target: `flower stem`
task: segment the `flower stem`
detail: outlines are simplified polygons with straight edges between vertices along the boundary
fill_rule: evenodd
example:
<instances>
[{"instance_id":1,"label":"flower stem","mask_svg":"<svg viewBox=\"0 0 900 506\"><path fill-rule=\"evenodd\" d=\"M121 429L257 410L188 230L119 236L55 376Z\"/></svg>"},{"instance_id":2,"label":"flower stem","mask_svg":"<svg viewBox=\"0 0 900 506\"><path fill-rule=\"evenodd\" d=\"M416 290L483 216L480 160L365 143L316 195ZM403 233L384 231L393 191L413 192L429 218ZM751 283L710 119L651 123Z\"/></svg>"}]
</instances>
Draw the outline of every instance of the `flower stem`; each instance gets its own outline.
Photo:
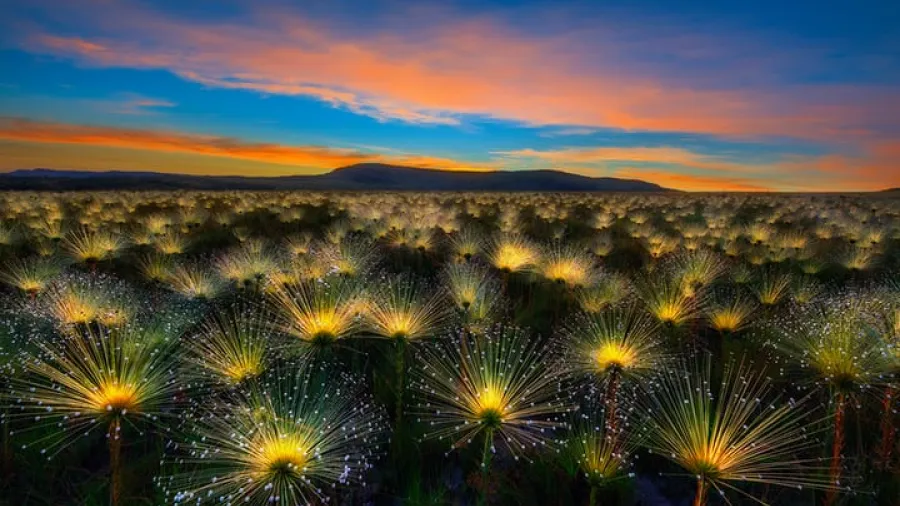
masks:
<instances>
[{"instance_id":1,"label":"flower stem","mask_svg":"<svg viewBox=\"0 0 900 506\"><path fill-rule=\"evenodd\" d=\"M120 504L121 490L121 464L120 462L122 441L120 420L117 416L110 423L108 431L110 460L110 502L111 506L117 506Z\"/></svg>"},{"instance_id":2,"label":"flower stem","mask_svg":"<svg viewBox=\"0 0 900 506\"><path fill-rule=\"evenodd\" d=\"M893 447L895 446L896 435L897 429L893 421L893 405L896 386L892 384L887 387L884 394L882 403L883 409L881 424L882 433L881 437L882 441L880 452L881 467L885 470L889 469L891 464Z\"/></svg>"},{"instance_id":3,"label":"flower stem","mask_svg":"<svg viewBox=\"0 0 900 506\"><path fill-rule=\"evenodd\" d=\"M704 477L699 477L697 481L697 487L696 494L693 506L705 506L708 486L708 484Z\"/></svg>"},{"instance_id":4,"label":"flower stem","mask_svg":"<svg viewBox=\"0 0 900 506\"><path fill-rule=\"evenodd\" d=\"M845 394L842 392L837 394L835 401L834 430L833 436L831 462L830 469L830 476L831 486L836 487L839 483L841 478L842 460L842 452L844 444L844 420L846 404ZM830 506L834 504L837 496L837 491L834 487L826 491L825 505Z\"/></svg>"},{"instance_id":5,"label":"flower stem","mask_svg":"<svg viewBox=\"0 0 900 506\"><path fill-rule=\"evenodd\" d=\"M403 338L397 338L395 342L395 376L396 380L395 403L395 427L400 427L402 423L403 411L404 384L405 368L405 356L406 340Z\"/></svg>"},{"instance_id":6,"label":"flower stem","mask_svg":"<svg viewBox=\"0 0 900 506\"><path fill-rule=\"evenodd\" d=\"M488 488L488 477L492 454L491 450L493 435L493 430L489 429L485 432L485 441L482 458L481 466L482 470L481 488L481 497L479 502L482 506L487 504Z\"/></svg>"}]
</instances>

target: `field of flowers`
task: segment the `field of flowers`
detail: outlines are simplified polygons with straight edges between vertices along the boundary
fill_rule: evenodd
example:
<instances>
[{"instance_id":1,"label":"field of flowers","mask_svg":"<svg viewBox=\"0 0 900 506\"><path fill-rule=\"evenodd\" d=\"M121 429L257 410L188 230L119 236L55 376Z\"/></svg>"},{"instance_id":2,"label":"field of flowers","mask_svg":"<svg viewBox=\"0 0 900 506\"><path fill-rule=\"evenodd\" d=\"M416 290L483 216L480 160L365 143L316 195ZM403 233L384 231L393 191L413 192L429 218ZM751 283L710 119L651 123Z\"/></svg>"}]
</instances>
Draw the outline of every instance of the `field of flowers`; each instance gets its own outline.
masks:
<instances>
[{"instance_id":1,"label":"field of flowers","mask_svg":"<svg viewBox=\"0 0 900 506\"><path fill-rule=\"evenodd\" d=\"M900 199L873 195L792 195L210 192L17 193L0 195L0 421L2 425L0 505L310 504L455 505L900 505L900 453L896 391L900 388Z\"/></svg>"}]
</instances>

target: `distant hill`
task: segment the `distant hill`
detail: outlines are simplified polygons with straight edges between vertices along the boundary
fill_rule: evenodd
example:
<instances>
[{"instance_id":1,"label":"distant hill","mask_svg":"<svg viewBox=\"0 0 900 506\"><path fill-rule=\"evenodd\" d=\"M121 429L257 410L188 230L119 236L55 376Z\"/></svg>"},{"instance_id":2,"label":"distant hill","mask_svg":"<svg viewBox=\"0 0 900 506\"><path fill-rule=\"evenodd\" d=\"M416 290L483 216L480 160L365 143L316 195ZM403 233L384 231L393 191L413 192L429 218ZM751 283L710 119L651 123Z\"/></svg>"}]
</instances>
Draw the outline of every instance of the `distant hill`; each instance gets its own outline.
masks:
<instances>
[{"instance_id":1,"label":"distant hill","mask_svg":"<svg viewBox=\"0 0 900 506\"><path fill-rule=\"evenodd\" d=\"M471 171L450 171L371 163L363 163L340 168L321 175L268 177L204 176L150 172L108 171L96 172L43 169L19 170L0 175L0 190L172 190L176 189L215 190L245 189L250 190L330 190L343 191L366 190L421 191L542 191L561 192L598 191L621 192L649 192L672 191L654 184L638 180L611 178L594 178L553 170L477 172Z\"/></svg>"}]
</instances>

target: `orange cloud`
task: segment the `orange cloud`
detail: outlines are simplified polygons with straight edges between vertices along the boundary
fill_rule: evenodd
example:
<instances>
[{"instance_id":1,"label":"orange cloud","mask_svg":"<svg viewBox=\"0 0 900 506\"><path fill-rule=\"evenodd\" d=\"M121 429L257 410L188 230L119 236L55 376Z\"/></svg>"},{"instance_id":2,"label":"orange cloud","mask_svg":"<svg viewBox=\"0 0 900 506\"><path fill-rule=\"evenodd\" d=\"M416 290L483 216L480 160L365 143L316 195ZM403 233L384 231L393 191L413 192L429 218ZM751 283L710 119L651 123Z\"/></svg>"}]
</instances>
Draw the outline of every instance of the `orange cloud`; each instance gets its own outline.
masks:
<instances>
[{"instance_id":1,"label":"orange cloud","mask_svg":"<svg viewBox=\"0 0 900 506\"><path fill-rule=\"evenodd\" d=\"M289 12L250 12L240 25L223 22L187 22L127 4L104 4L104 10L89 22L102 34L90 39L37 33L24 42L25 49L72 58L89 65L166 69L185 78L211 86L254 90L264 93L308 96L382 120L392 119L418 123L455 124L461 115L479 115L541 125L574 125L641 130L695 132L722 135L779 135L795 137L836 139L868 135L867 121L875 114L880 118L900 117L900 103L896 93L820 86L761 91L742 89L701 89L661 76L648 76L605 54L585 55L577 35L526 35L488 18L471 21L448 20L417 34L414 28L382 34L368 32L340 33Z\"/></svg>"},{"instance_id":2,"label":"orange cloud","mask_svg":"<svg viewBox=\"0 0 900 506\"><path fill-rule=\"evenodd\" d=\"M519 149L521 150L495 152L495 154L518 159L531 159L544 161L565 166L569 164L590 164L594 165L609 162L634 162L678 165L697 168L723 171L747 172L750 166L724 160L711 156L676 147L605 147L568 148L549 150Z\"/></svg>"},{"instance_id":3,"label":"orange cloud","mask_svg":"<svg viewBox=\"0 0 900 506\"><path fill-rule=\"evenodd\" d=\"M489 166L439 157L400 153L394 154L371 153L358 150L317 146L294 146L269 143L255 143L233 138L173 132L35 121L21 118L0 118L0 140L36 143L61 144L114 148L123 148L148 152L185 154L224 158L299 168L307 172L322 172L342 166L369 161L412 165L449 170L489 170ZM99 164L95 169L109 169L108 165ZM35 155L40 156L40 148L34 148Z\"/></svg>"},{"instance_id":4,"label":"orange cloud","mask_svg":"<svg viewBox=\"0 0 900 506\"><path fill-rule=\"evenodd\" d=\"M761 192L774 191L771 187L765 186L757 181L741 178L705 176L670 172L652 171L637 169L624 169L614 173L616 177L639 179L655 183L664 187L687 191L710 192Z\"/></svg>"}]
</instances>

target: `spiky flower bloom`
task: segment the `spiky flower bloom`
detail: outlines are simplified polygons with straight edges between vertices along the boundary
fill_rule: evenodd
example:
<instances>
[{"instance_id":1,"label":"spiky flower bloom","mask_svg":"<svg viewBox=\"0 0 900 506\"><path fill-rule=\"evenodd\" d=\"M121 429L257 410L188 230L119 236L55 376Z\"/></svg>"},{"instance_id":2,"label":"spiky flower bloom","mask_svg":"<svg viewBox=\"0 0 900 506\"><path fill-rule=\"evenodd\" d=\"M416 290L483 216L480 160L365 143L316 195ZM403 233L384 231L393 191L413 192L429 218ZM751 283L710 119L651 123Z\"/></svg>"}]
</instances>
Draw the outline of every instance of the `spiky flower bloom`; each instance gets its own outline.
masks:
<instances>
[{"instance_id":1,"label":"spiky flower bloom","mask_svg":"<svg viewBox=\"0 0 900 506\"><path fill-rule=\"evenodd\" d=\"M598 280L588 286L580 288L576 293L576 298L582 310L588 313L597 313L612 305L617 304L628 296L632 290L631 282L623 275L613 273L601 274Z\"/></svg>"},{"instance_id":2,"label":"spiky flower bloom","mask_svg":"<svg viewBox=\"0 0 900 506\"><path fill-rule=\"evenodd\" d=\"M336 243L329 243L314 250L313 255L320 258L328 272L350 277L359 277L364 275L374 267L377 260L377 249L374 243L363 239L349 238Z\"/></svg>"},{"instance_id":3,"label":"spiky flower bloom","mask_svg":"<svg viewBox=\"0 0 900 506\"><path fill-rule=\"evenodd\" d=\"M773 306L779 303L789 292L793 278L788 274L783 274L770 270L765 270L755 284L753 288L760 303L765 306Z\"/></svg>"},{"instance_id":4,"label":"spiky flower bloom","mask_svg":"<svg viewBox=\"0 0 900 506\"><path fill-rule=\"evenodd\" d=\"M654 234L647 239L647 251L653 259L658 259L676 250L679 243L677 238L659 234Z\"/></svg>"},{"instance_id":5,"label":"spiky flower bloom","mask_svg":"<svg viewBox=\"0 0 900 506\"><path fill-rule=\"evenodd\" d=\"M470 329L483 329L485 325L491 323L500 313L500 302L502 298L498 284L486 269L473 264L450 264L445 268L444 275L447 291L458 313L462 315L464 325Z\"/></svg>"},{"instance_id":6,"label":"spiky flower bloom","mask_svg":"<svg viewBox=\"0 0 900 506\"><path fill-rule=\"evenodd\" d=\"M187 249L188 241L183 235L176 233L170 232L154 238L154 245L157 251L165 255L176 255L182 253Z\"/></svg>"},{"instance_id":7,"label":"spiky flower bloom","mask_svg":"<svg viewBox=\"0 0 900 506\"><path fill-rule=\"evenodd\" d=\"M692 290L696 290L713 282L725 271L726 265L722 258L716 253L710 250L697 250L684 253L675 259L675 267L677 274L681 278L682 282Z\"/></svg>"},{"instance_id":8,"label":"spiky flower bloom","mask_svg":"<svg viewBox=\"0 0 900 506\"><path fill-rule=\"evenodd\" d=\"M298 234L298 235L287 237L285 240L285 247L290 254L295 256L304 255L310 252L311 236L308 234Z\"/></svg>"},{"instance_id":9,"label":"spiky flower bloom","mask_svg":"<svg viewBox=\"0 0 900 506\"><path fill-rule=\"evenodd\" d=\"M704 365L696 363L670 369L642 395L638 397L641 409L647 416L648 424L645 444L655 453L674 462L698 481L694 506L704 505L710 486L723 495L730 491L752 498L748 493L739 489L734 483L745 482L769 484L797 488L829 488L828 480L819 476L819 470L810 467L811 461L800 457L818 444L806 425L809 412L796 402L775 397L771 381L743 364L727 366L721 384L715 387L710 383L711 368L708 362Z\"/></svg>"},{"instance_id":10,"label":"spiky flower bloom","mask_svg":"<svg viewBox=\"0 0 900 506\"><path fill-rule=\"evenodd\" d=\"M666 360L666 354L658 337L658 327L655 321L647 314L634 308L611 309L599 314L586 315L567 324L562 335L560 371L578 377L589 375L599 382L599 389L594 384L590 387L601 391L608 416L607 423L612 431L616 428L619 411L619 391L622 381L641 380L663 366Z\"/></svg>"},{"instance_id":11,"label":"spiky flower bloom","mask_svg":"<svg viewBox=\"0 0 900 506\"><path fill-rule=\"evenodd\" d=\"M145 279L152 282L161 283L165 281L170 276L174 263L170 257L158 254L149 254L139 259L137 263L139 270Z\"/></svg>"},{"instance_id":12,"label":"spiky flower bloom","mask_svg":"<svg viewBox=\"0 0 900 506\"><path fill-rule=\"evenodd\" d=\"M545 251L538 266L539 271L546 279L573 287L581 287L590 285L597 275L591 257L577 249L570 247L565 247L557 243Z\"/></svg>"},{"instance_id":13,"label":"spiky flower bloom","mask_svg":"<svg viewBox=\"0 0 900 506\"><path fill-rule=\"evenodd\" d=\"M558 416L570 408L559 390L557 377L546 368L542 358L547 352L525 333L514 328L499 328L476 337L465 332L418 348L418 366L412 368L413 380L411 386L420 401L414 410L428 426L427 438L450 439L454 447L465 446L482 433L485 438L485 460L489 459L495 435L518 457L527 449L544 447L550 440L553 430L563 424Z\"/></svg>"},{"instance_id":14,"label":"spiky flower bloom","mask_svg":"<svg viewBox=\"0 0 900 506\"><path fill-rule=\"evenodd\" d=\"M476 255L480 254L484 248L484 240L482 235L478 233L472 228L465 228L450 237L450 248L454 255L460 259L467 261Z\"/></svg>"},{"instance_id":15,"label":"spiky flower bloom","mask_svg":"<svg viewBox=\"0 0 900 506\"><path fill-rule=\"evenodd\" d=\"M217 270L223 278L234 283L239 287L243 287L261 284L269 274L277 270L278 266L274 258L269 254L265 245L256 241L247 241L238 248L219 258L217 262Z\"/></svg>"},{"instance_id":16,"label":"spiky flower bloom","mask_svg":"<svg viewBox=\"0 0 900 506\"><path fill-rule=\"evenodd\" d=\"M53 259L44 257L38 257L30 259L14 260L0 273L0 281L33 297L44 290L48 285L62 270L62 265Z\"/></svg>"},{"instance_id":17,"label":"spiky flower bloom","mask_svg":"<svg viewBox=\"0 0 900 506\"><path fill-rule=\"evenodd\" d=\"M514 235L506 235L495 240L490 250L489 259L492 265L499 270L506 272L517 272L526 270L531 268L537 264L540 258L537 248L524 238Z\"/></svg>"},{"instance_id":18,"label":"spiky flower bloom","mask_svg":"<svg viewBox=\"0 0 900 506\"><path fill-rule=\"evenodd\" d=\"M126 297L116 297L115 288L99 280L76 279L62 279L49 286L43 298L38 300L47 308L49 314L63 327L80 326L92 323L99 323L109 326L118 326L127 322L132 315L132 309Z\"/></svg>"},{"instance_id":19,"label":"spiky flower bloom","mask_svg":"<svg viewBox=\"0 0 900 506\"><path fill-rule=\"evenodd\" d=\"M621 308L588 315L575 319L566 325L563 331L563 367L570 373L591 375L602 381L617 382L623 378L638 378L649 374L663 366L666 354L657 334L659 329L655 321L647 314L632 308Z\"/></svg>"},{"instance_id":20,"label":"spiky flower bloom","mask_svg":"<svg viewBox=\"0 0 900 506\"><path fill-rule=\"evenodd\" d=\"M878 259L878 252L871 248L864 248L857 246L849 246L844 251L839 254L839 263L849 270L856 271L863 271L872 268Z\"/></svg>"},{"instance_id":21,"label":"spiky flower bloom","mask_svg":"<svg viewBox=\"0 0 900 506\"><path fill-rule=\"evenodd\" d=\"M11 245L14 241L15 237L15 233L12 226L0 221L0 245L6 246Z\"/></svg>"},{"instance_id":22,"label":"spiky flower bloom","mask_svg":"<svg viewBox=\"0 0 900 506\"><path fill-rule=\"evenodd\" d=\"M798 304L807 304L815 300L824 290L823 285L813 277L809 276L801 276L796 278L791 288L792 296L793 301Z\"/></svg>"},{"instance_id":23,"label":"spiky flower bloom","mask_svg":"<svg viewBox=\"0 0 900 506\"><path fill-rule=\"evenodd\" d=\"M801 373L818 385L827 389L832 400L834 418L830 478L835 487L841 486L845 418L847 405L861 405L863 401L859 397L868 391L873 384L883 383L892 371L890 349L878 335L868 331L867 323L870 319L866 302L858 293L829 299L823 299L806 307L791 319L777 323L774 333L782 336L779 340L767 343L778 349L798 367ZM830 504L834 502L835 496L829 493L826 502Z\"/></svg>"},{"instance_id":24,"label":"spiky flower bloom","mask_svg":"<svg viewBox=\"0 0 900 506\"><path fill-rule=\"evenodd\" d=\"M272 295L275 307L279 317L278 325L281 330L307 344L327 345L356 334L361 328L362 321L361 316L366 307L366 301L361 292L360 285L349 278L335 277L303 283L295 286L285 286L275 289Z\"/></svg>"},{"instance_id":25,"label":"spiky flower bloom","mask_svg":"<svg viewBox=\"0 0 900 506\"><path fill-rule=\"evenodd\" d=\"M191 421L186 439L178 445L185 449L186 455L174 455L171 459L179 471L188 465L190 470L158 479L168 501L177 504L244 504L260 506L272 504L296 505L323 503L339 488L365 484L366 474L380 454L386 431L383 411L355 385L358 380L337 374L327 374L301 367L298 372L266 380L236 392L224 402L206 400L200 404L198 413Z\"/></svg>"},{"instance_id":26,"label":"spiky flower bloom","mask_svg":"<svg viewBox=\"0 0 900 506\"><path fill-rule=\"evenodd\" d=\"M588 249L590 253L602 258L607 256L614 250L614 242L609 233L599 233L591 241Z\"/></svg>"},{"instance_id":27,"label":"spiky flower bloom","mask_svg":"<svg viewBox=\"0 0 900 506\"><path fill-rule=\"evenodd\" d=\"M703 300L698 294L685 289L685 285L678 277L665 273L660 273L658 277L647 278L638 283L636 287L640 298L649 312L664 324L677 327L697 317L703 305Z\"/></svg>"},{"instance_id":28,"label":"spiky flower bloom","mask_svg":"<svg viewBox=\"0 0 900 506\"><path fill-rule=\"evenodd\" d=\"M444 319L443 301L439 294L427 295L420 285L405 277L387 279L378 283L378 288L368 297L365 312L365 326L370 333L381 337L411 341L430 336L437 332Z\"/></svg>"},{"instance_id":29,"label":"spiky flower bloom","mask_svg":"<svg viewBox=\"0 0 900 506\"><path fill-rule=\"evenodd\" d=\"M745 329L750 323L751 317L758 307L755 302L739 295L731 295L723 297L717 301L710 304L706 311L707 318L709 321L709 326L719 332L726 333L733 333Z\"/></svg>"},{"instance_id":30,"label":"spiky flower bloom","mask_svg":"<svg viewBox=\"0 0 900 506\"><path fill-rule=\"evenodd\" d=\"M164 280L169 289L186 297L192 299L211 299L216 297L222 289L222 283L218 277L213 273L198 265L190 264L180 264L172 268Z\"/></svg>"},{"instance_id":31,"label":"spiky flower bloom","mask_svg":"<svg viewBox=\"0 0 900 506\"><path fill-rule=\"evenodd\" d=\"M247 305L239 305L228 310L216 311L203 321L196 335L186 342L188 361L191 366L191 372L202 371L201 377L212 379L216 383L233 386L258 376L265 370L273 343L269 327L269 316L264 310Z\"/></svg>"},{"instance_id":32,"label":"spiky flower bloom","mask_svg":"<svg viewBox=\"0 0 900 506\"><path fill-rule=\"evenodd\" d=\"M42 220L36 224L35 229L42 237L51 241L60 241L65 235L62 227L62 223L61 219L52 219L48 218Z\"/></svg>"},{"instance_id":33,"label":"spiky flower bloom","mask_svg":"<svg viewBox=\"0 0 900 506\"><path fill-rule=\"evenodd\" d=\"M45 446L40 451L49 455L98 429L105 429L109 445L111 477L110 490L111 504L119 504L121 498L120 463L123 429L139 424L158 425L177 389L173 376L172 354L159 347L159 340L146 340L139 330L106 331L87 328L58 338L35 343L41 349L25 363L30 374L13 380L15 394L10 399L13 416L25 417L31 422L29 430L42 431L47 428L47 435L33 444Z\"/></svg>"},{"instance_id":34,"label":"spiky flower bloom","mask_svg":"<svg viewBox=\"0 0 900 506\"><path fill-rule=\"evenodd\" d=\"M638 447L638 439L632 431L613 427L606 422L609 418L603 406L592 406L586 410L578 410L565 445L566 454L575 461L590 487L589 506L596 506L599 489L632 475L630 469L632 464L631 460ZM620 428L626 424L617 424Z\"/></svg>"},{"instance_id":35,"label":"spiky flower bloom","mask_svg":"<svg viewBox=\"0 0 900 506\"><path fill-rule=\"evenodd\" d=\"M71 255L76 261L86 263L95 263L109 258L115 255L118 251L124 247L124 241L122 236L102 231L93 231L87 228L82 228L67 235L65 239L65 245Z\"/></svg>"}]
</instances>

